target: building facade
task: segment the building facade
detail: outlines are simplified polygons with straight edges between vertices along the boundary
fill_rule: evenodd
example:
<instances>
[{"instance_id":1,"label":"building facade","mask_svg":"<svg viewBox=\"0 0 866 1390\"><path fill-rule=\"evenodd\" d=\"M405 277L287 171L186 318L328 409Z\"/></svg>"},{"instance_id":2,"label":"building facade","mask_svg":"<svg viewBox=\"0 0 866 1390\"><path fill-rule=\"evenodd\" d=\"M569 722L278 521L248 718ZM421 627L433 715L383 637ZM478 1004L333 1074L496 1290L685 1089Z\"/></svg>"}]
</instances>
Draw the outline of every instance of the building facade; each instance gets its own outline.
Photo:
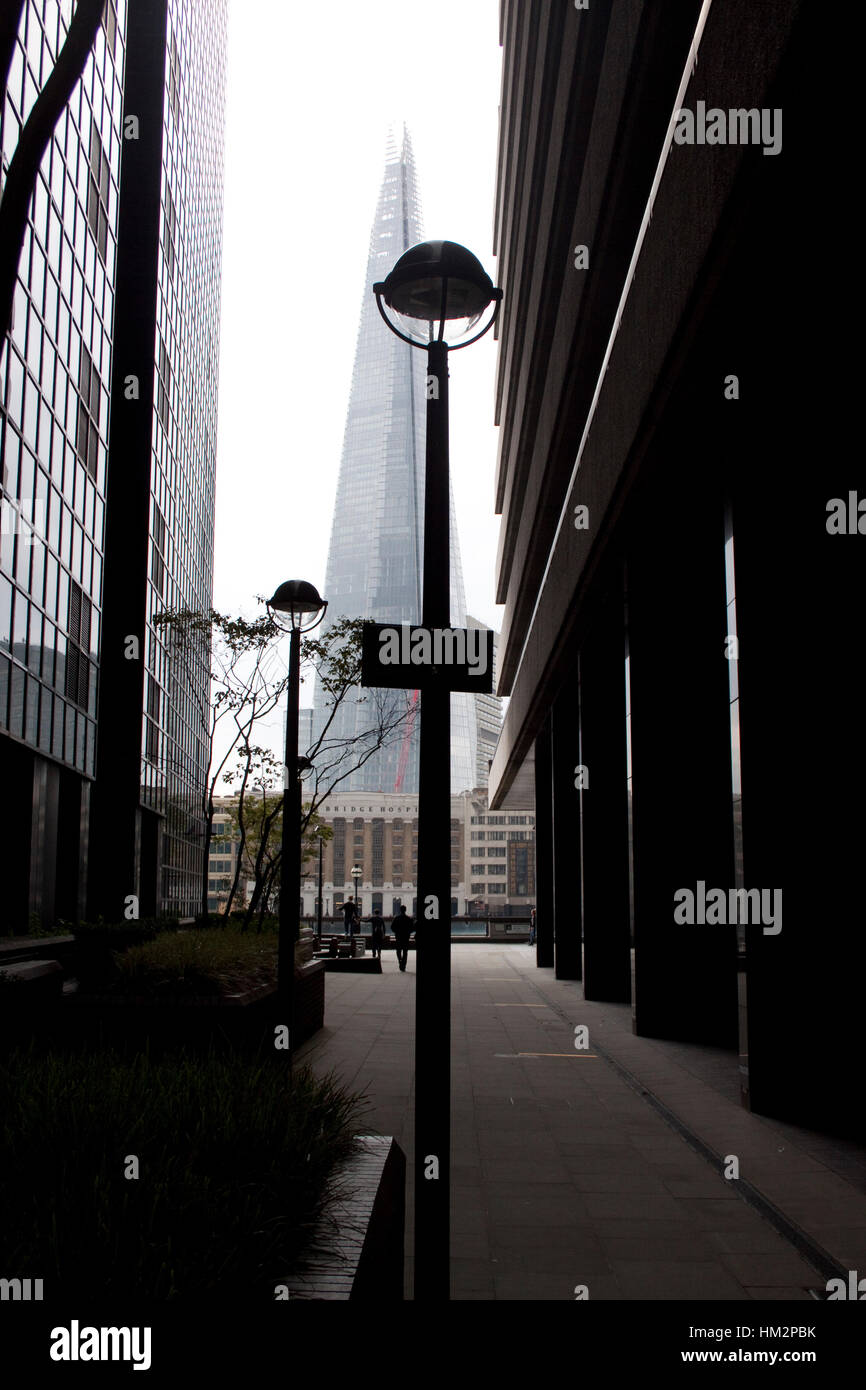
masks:
<instances>
[{"instance_id":1,"label":"building facade","mask_svg":"<svg viewBox=\"0 0 866 1390\"><path fill-rule=\"evenodd\" d=\"M200 795L204 753L202 715L209 694L207 662L173 664L153 621L158 610L173 607L209 608L211 598L222 197L222 130L226 16L222 0L194 6L183 0L109 0L94 49L42 161L20 264L13 323L0 366L2 388L3 526L0 746L8 785L26 811L14 829L11 923L102 916L195 912L203 849ZM62 44L69 18L66 3L25 4L1 117L4 171L27 116Z\"/></svg>"},{"instance_id":2,"label":"building facade","mask_svg":"<svg viewBox=\"0 0 866 1390\"><path fill-rule=\"evenodd\" d=\"M524 811L494 812L489 809L485 788L480 787L462 798L466 868L469 896L466 908L468 915L514 916L526 917L536 901L534 815Z\"/></svg>"},{"instance_id":3,"label":"building facade","mask_svg":"<svg viewBox=\"0 0 866 1390\"><path fill-rule=\"evenodd\" d=\"M393 335L380 318L371 285L384 279L403 252L424 239L414 159L408 132L404 129L400 145L390 144L372 231L324 589L331 615L391 622L421 623L426 399L426 356ZM400 737L368 758L342 785L352 791L418 793L419 693L411 691L412 708ZM476 736L471 696L455 693L451 698L452 792L461 792L475 782ZM453 497L451 501L450 596L452 625L465 627L465 602ZM368 703L349 699L343 703L328 734L331 739L357 738L369 724ZM325 697L318 684L315 693L316 731L322 730L327 715ZM400 691L391 697L396 704L404 699Z\"/></svg>"},{"instance_id":4,"label":"building facade","mask_svg":"<svg viewBox=\"0 0 866 1390\"><path fill-rule=\"evenodd\" d=\"M417 905L418 794L367 796L339 791L322 800L316 816L332 830L332 838L324 840L322 848L322 910L325 917L338 915L347 896L356 894L352 868L359 868L358 889L364 917L376 909L389 918L403 903L414 916ZM489 814L484 788L450 797L451 916L526 916L534 903L535 881L533 816L523 813ZM303 914L311 919L317 915L318 859L314 854L304 862L302 888Z\"/></svg>"},{"instance_id":5,"label":"building facade","mask_svg":"<svg viewBox=\"0 0 866 1390\"><path fill-rule=\"evenodd\" d=\"M858 862L863 836L862 798L857 795L861 686L849 603L862 589L852 456L839 441L835 410L845 396L833 378L831 306L844 302L845 248L836 242L817 295L799 296L797 237L806 189L810 206L833 209L836 193L823 156L813 78L821 71L808 6L791 2L573 7L502 0L503 87L495 236L504 305L499 327L497 508L502 515L497 599L505 604L498 688L510 698L490 778L491 807L535 809L538 845L538 963L582 984L586 998L630 1002L635 1033L723 1048L745 1106L815 1127L859 1131L858 993L863 961Z\"/></svg>"},{"instance_id":6,"label":"building facade","mask_svg":"<svg viewBox=\"0 0 866 1390\"><path fill-rule=\"evenodd\" d=\"M214 798L214 812L212 822L212 834L208 858L208 912L222 912L228 900L237 870L240 846L240 839L236 824L235 802L231 797ZM247 903L249 895L249 886L246 877L240 876L232 907L239 910Z\"/></svg>"}]
</instances>

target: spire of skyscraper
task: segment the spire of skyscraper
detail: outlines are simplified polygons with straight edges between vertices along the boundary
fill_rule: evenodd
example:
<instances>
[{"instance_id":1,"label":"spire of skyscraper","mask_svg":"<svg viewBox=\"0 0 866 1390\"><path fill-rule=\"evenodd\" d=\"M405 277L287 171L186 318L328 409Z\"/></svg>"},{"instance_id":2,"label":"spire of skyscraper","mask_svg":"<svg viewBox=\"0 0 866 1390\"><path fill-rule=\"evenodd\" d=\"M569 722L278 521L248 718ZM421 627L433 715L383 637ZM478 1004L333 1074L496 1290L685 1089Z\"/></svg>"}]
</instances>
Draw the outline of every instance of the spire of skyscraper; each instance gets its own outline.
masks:
<instances>
[{"instance_id":1,"label":"spire of skyscraper","mask_svg":"<svg viewBox=\"0 0 866 1390\"><path fill-rule=\"evenodd\" d=\"M384 278L402 253L425 238L410 135L404 123L399 135L389 128L384 174L373 223L329 551L325 590L331 615L367 618L382 622L420 623L423 544L426 367L424 354L396 338L381 320L371 286ZM374 755L342 785L347 791L418 791L418 725L410 716L402 739ZM469 695L453 695L451 760L453 792L472 788L475 772L475 728ZM451 620L453 625L465 625L465 601L453 498L451 502ZM336 739L358 735L369 720L369 704L348 701L329 730ZM316 687L314 729L322 728L325 707L323 691Z\"/></svg>"}]
</instances>

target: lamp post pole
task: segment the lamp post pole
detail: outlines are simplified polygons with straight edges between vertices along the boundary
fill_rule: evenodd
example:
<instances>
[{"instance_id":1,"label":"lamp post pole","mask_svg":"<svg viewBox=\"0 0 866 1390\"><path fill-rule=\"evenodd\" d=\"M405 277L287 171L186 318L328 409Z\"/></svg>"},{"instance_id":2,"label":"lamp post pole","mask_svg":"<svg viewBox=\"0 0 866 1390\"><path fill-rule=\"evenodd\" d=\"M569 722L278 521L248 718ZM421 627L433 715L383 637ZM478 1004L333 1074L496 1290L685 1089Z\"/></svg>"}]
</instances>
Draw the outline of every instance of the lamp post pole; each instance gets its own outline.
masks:
<instances>
[{"instance_id":1,"label":"lamp post pole","mask_svg":"<svg viewBox=\"0 0 866 1390\"><path fill-rule=\"evenodd\" d=\"M355 907L355 914L358 926L357 934L350 931L350 940L354 941L354 936L361 934L361 916L362 916L359 884L362 880L362 871L357 862L353 867L351 875L353 883Z\"/></svg>"},{"instance_id":2,"label":"lamp post pole","mask_svg":"<svg viewBox=\"0 0 866 1390\"><path fill-rule=\"evenodd\" d=\"M290 1063L294 1048L294 955L299 925L301 886L301 769L313 766L307 758L298 759L298 740L301 634L311 630L323 620L327 607L314 586L305 581L292 580L281 584L267 603L271 616L289 614L291 622L285 748L285 762L280 871L278 959L278 997L289 1034Z\"/></svg>"},{"instance_id":3,"label":"lamp post pole","mask_svg":"<svg viewBox=\"0 0 866 1390\"><path fill-rule=\"evenodd\" d=\"M449 1297L450 1085L450 691L440 686L421 691L420 710L418 867L418 903L416 921L415 1124L415 1299L438 1301ZM432 340L427 349L428 374L426 416L425 508L423 563L423 626L443 628L450 627L449 540L448 346Z\"/></svg>"},{"instance_id":4,"label":"lamp post pole","mask_svg":"<svg viewBox=\"0 0 866 1390\"><path fill-rule=\"evenodd\" d=\"M323 880L322 874L323 870L323 837L319 832L318 871L318 888L317 911L317 934L319 941L321 941L322 929L322 902Z\"/></svg>"},{"instance_id":5,"label":"lamp post pole","mask_svg":"<svg viewBox=\"0 0 866 1390\"><path fill-rule=\"evenodd\" d=\"M290 1052L294 1052L294 952L297 936L300 889L300 777L298 765L298 737L301 628L293 622L290 637L288 696L286 724L283 814L282 818L278 956L278 992L289 1031Z\"/></svg>"}]
</instances>

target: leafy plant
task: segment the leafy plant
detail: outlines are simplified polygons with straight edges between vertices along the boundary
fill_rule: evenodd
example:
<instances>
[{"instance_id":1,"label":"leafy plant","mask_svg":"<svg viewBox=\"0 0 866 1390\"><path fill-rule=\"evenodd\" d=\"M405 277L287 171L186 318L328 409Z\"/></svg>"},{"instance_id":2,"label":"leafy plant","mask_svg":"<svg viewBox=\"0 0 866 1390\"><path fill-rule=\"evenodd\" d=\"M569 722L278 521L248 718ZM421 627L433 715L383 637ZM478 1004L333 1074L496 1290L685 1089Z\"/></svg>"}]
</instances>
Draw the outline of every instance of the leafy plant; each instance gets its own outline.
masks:
<instances>
[{"instance_id":1,"label":"leafy plant","mask_svg":"<svg viewBox=\"0 0 866 1390\"><path fill-rule=\"evenodd\" d=\"M367 1097L344 1089L332 1074L319 1080L305 1067L290 1078L272 1057L252 1062L232 1053L197 1058L181 1052L154 1061L146 1052L129 1061L112 1052L40 1055L18 1050L0 1061L0 1202L5 1217L0 1230L0 1265L6 1277L44 1277L46 1298L69 1304L84 1297L119 1296L125 1300L194 1298L222 1294L268 1298L274 1284L301 1266L326 1202L340 1184L339 1167L349 1157ZM138 1161L138 1180L126 1177L130 1154Z\"/></svg>"},{"instance_id":2,"label":"leafy plant","mask_svg":"<svg viewBox=\"0 0 866 1390\"><path fill-rule=\"evenodd\" d=\"M111 991L132 994L202 996L232 993L276 982L278 937L273 930L252 933L246 932L231 924L168 934L130 948L116 960L117 976Z\"/></svg>"}]
</instances>

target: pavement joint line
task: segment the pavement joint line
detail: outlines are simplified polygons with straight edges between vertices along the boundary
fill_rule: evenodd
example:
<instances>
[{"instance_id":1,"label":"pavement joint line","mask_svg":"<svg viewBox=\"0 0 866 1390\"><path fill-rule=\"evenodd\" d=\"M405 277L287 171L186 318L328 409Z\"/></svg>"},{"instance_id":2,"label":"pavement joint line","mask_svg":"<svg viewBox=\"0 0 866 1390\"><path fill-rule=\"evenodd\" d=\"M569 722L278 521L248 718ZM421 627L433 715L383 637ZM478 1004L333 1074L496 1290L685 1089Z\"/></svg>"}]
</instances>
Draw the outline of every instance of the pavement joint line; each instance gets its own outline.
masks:
<instances>
[{"instance_id":1,"label":"pavement joint line","mask_svg":"<svg viewBox=\"0 0 866 1390\"><path fill-rule=\"evenodd\" d=\"M566 1057L577 1060L581 1060L585 1058L597 1059L597 1054L591 1054L584 1052L573 1051L565 1053L533 1052L522 1052L516 1055L522 1056L541 1057Z\"/></svg>"},{"instance_id":2,"label":"pavement joint line","mask_svg":"<svg viewBox=\"0 0 866 1390\"><path fill-rule=\"evenodd\" d=\"M596 1054L580 1053L575 1052L571 1053L550 1053L520 1052L509 1054L492 1054L497 1058L545 1057L564 1057L576 1060L582 1060L588 1058L593 1059L597 1059Z\"/></svg>"},{"instance_id":3,"label":"pavement joint line","mask_svg":"<svg viewBox=\"0 0 866 1390\"><path fill-rule=\"evenodd\" d=\"M755 1210L809 1263L825 1278L847 1278L848 1270L746 1179L725 1180L732 1183L739 1198ZM663 1118L670 1127L724 1179L725 1160L671 1110L628 1069L596 1042L598 1053L626 1083ZM556 1003L552 1007L567 1026L571 1028L571 1021ZM529 982L538 990L534 981Z\"/></svg>"}]
</instances>

